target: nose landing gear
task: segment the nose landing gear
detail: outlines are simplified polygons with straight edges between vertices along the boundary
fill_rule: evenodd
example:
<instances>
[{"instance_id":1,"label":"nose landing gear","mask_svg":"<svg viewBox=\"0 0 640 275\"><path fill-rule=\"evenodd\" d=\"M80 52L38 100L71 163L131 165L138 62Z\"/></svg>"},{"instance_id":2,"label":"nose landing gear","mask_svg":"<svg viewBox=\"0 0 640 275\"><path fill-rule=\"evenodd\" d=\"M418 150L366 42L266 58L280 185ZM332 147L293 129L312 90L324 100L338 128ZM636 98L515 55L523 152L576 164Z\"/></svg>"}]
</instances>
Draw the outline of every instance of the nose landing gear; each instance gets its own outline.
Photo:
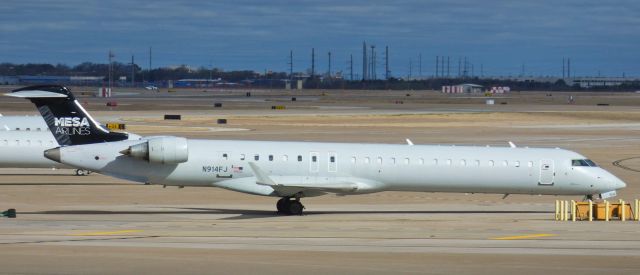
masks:
<instances>
[{"instance_id":1,"label":"nose landing gear","mask_svg":"<svg viewBox=\"0 0 640 275\"><path fill-rule=\"evenodd\" d=\"M301 203L299 198L292 199L291 197L284 197L279 200L278 201L276 205L279 213L287 215L302 215L304 208L305 208L303 204Z\"/></svg>"}]
</instances>

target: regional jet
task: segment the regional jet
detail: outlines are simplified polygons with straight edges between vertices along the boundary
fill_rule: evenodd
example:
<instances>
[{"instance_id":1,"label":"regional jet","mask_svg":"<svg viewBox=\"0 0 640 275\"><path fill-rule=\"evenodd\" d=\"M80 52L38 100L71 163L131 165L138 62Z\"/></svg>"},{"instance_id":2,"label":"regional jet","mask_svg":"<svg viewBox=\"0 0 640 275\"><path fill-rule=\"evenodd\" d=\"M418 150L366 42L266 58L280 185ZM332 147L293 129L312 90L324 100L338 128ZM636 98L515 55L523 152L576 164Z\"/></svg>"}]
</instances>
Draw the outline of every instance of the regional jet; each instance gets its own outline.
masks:
<instances>
[{"instance_id":1,"label":"regional jet","mask_svg":"<svg viewBox=\"0 0 640 275\"><path fill-rule=\"evenodd\" d=\"M281 214L303 214L302 198L328 194L347 195L365 194L386 191L478 193L555 195L614 196L616 190L626 187L625 183L580 154L559 148L493 147L422 145L369 144L216 140L187 139L182 137L166 136L147 137L137 140L128 140L127 134L111 132L103 128L85 111L67 88L60 86L35 86L15 90L6 95L28 99L36 105L61 147L44 151L46 158L71 166L141 183L177 186L203 186L218 187L254 195L278 197L276 207Z\"/></svg>"}]
</instances>

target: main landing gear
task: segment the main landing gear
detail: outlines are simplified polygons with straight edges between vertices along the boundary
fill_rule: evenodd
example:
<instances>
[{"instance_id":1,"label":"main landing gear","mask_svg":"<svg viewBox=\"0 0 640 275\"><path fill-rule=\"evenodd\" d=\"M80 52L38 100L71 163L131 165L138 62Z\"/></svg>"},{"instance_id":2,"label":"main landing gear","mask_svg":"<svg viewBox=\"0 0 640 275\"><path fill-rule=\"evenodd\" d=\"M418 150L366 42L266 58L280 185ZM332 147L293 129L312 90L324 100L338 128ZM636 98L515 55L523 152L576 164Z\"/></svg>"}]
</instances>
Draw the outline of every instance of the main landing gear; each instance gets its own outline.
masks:
<instances>
[{"instance_id":1,"label":"main landing gear","mask_svg":"<svg viewBox=\"0 0 640 275\"><path fill-rule=\"evenodd\" d=\"M279 200L278 201L276 205L279 213L287 215L302 215L304 208L305 208L300 201L300 199L298 198L293 199L289 197L284 197Z\"/></svg>"},{"instance_id":2,"label":"main landing gear","mask_svg":"<svg viewBox=\"0 0 640 275\"><path fill-rule=\"evenodd\" d=\"M76 169L75 171L75 175L78 176L85 176L90 174L91 172L91 171L80 169Z\"/></svg>"}]
</instances>

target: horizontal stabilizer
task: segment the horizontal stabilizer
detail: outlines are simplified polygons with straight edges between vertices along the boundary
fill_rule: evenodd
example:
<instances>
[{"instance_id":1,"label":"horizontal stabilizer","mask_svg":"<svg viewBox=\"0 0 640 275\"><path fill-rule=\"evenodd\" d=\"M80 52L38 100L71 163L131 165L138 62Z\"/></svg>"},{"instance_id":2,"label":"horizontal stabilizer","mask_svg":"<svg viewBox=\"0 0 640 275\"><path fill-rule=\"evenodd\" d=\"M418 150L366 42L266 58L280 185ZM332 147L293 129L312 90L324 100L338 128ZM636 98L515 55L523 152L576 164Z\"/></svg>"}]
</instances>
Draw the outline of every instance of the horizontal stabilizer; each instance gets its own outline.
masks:
<instances>
[{"instance_id":1,"label":"horizontal stabilizer","mask_svg":"<svg viewBox=\"0 0 640 275\"><path fill-rule=\"evenodd\" d=\"M7 93L4 95L8 96L22 98L64 98L68 97L67 95L48 91L36 90L23 90L25 91L20 91L11 93Z\"/></svg>"}]
</instances>

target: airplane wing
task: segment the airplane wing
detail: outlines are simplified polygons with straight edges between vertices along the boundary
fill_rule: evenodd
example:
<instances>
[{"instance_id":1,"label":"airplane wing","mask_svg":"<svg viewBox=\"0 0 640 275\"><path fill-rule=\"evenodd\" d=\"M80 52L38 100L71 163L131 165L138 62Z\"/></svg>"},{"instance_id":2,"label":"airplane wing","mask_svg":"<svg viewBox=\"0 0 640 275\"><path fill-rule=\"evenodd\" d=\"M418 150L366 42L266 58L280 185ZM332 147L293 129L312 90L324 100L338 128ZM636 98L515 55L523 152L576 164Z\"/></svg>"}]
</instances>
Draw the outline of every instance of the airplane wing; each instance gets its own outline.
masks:
<instances>
[{"instance_id":1,"label":"airplane wing","mask_svg":"<svg viewBox=\"0 0 640 275\"><path fill-rule=\"evenodd\" d=\"M256 179L255 183L259 185L268 186L272 187L278 194L286 196L295 194L299 192L308 193L335 193L339 194L352 193L366 193L369 191L378 191L383 186L378 182L362 178L346 177L318 177L321 179L309 180L303 180L303 177L289 176L270 176L257 165L251 161L249 164L254 173Z\"/></svg>"}]
</instances>

